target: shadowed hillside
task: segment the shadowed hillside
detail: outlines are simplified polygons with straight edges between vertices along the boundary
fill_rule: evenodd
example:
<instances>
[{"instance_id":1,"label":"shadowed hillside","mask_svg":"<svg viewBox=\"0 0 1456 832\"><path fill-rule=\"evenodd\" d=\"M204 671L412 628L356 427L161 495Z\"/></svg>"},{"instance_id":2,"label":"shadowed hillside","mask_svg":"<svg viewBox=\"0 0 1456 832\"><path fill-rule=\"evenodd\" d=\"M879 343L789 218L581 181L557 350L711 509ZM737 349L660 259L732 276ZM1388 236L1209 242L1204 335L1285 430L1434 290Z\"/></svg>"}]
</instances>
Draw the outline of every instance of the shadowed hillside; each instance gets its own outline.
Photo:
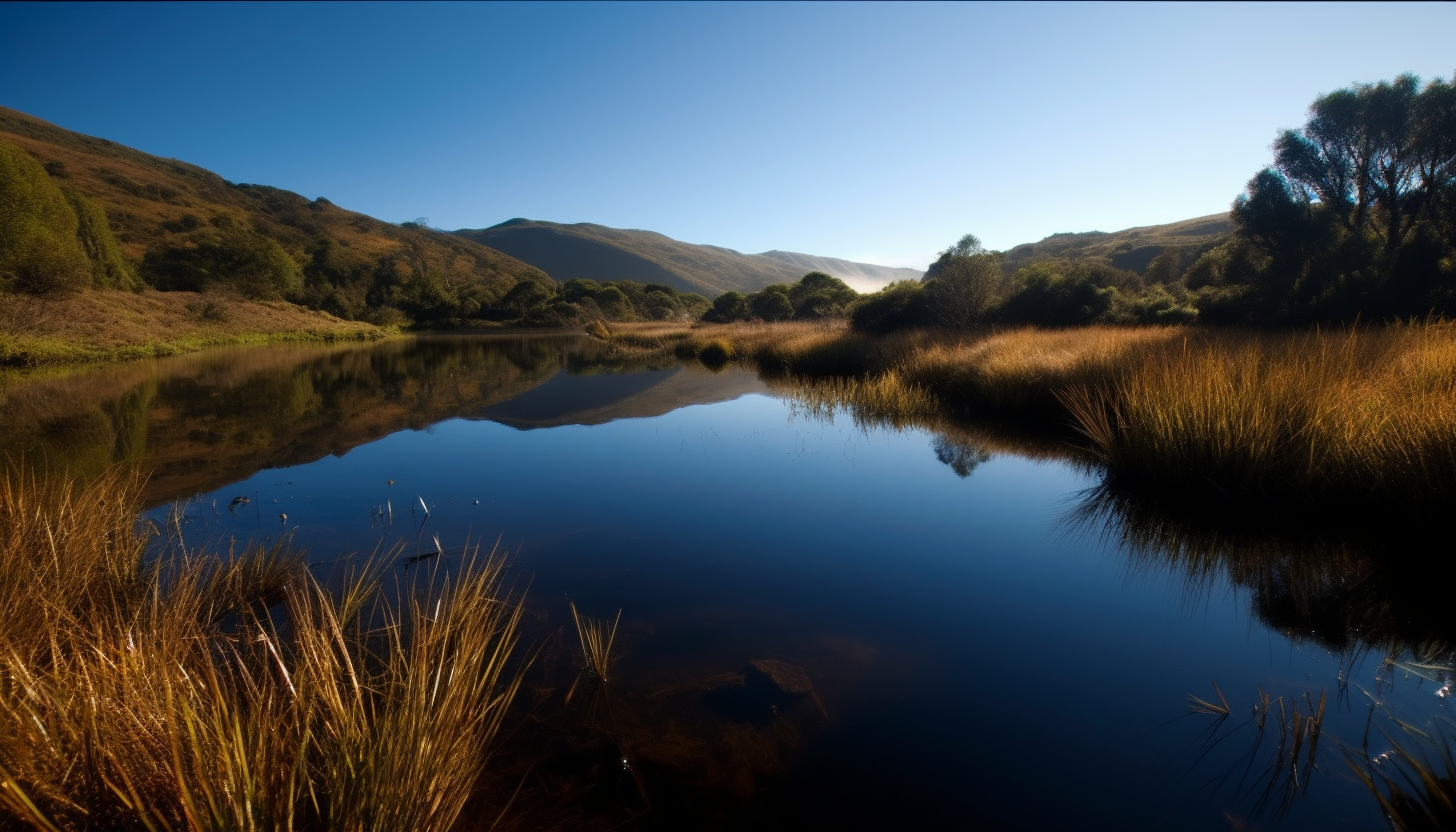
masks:
<instances>
[{"instance_id":1,"label":"shadowed hillside","mask_svg":"<svg viewBox=\"0 0 1456 832\"><path fill-rule=\"evenodd\" d=\"M569 225L517 218L483 230L460 229L454 233L499 250L545 271L561 282L580 277L601 282L623 280L661 284L713 298L728 291L753 292L772 284L792 284L809 271L822 271L868 290L898 279L919 279L919 272L775 250L764 254L745 254L722 247L684 243L654 232L613 228L587 223Z\"/></svg>"},{"instance_id":2,"label":"shadowed hillside","mask_svg":"<svg viewBox=\"0 0 1456 832\"><path fill-rule=\"evenodd\" d=\"M1115 232L1060 233L1049 236L1038 242L1019 245L1004 252L1003 267L1009 273L1037 261L1058 258L1102 257L1108 259L1115 268L1141 273L1155 257L1170 248L1179 249L1184 255L1183 259L1190 263L1201 253L1226 239L1235 230L1230 216L1226 213L1210 215L1169 224L1137 227Z\"/></svg>"},{"instance_id":3,"label":"shadowed hillside","mask_svg":"<svg viewBox=\"0 0 1456 832\"><path fill-rule=\"evenodd\" d=\"M802 276L802 271L786 263L764 257L742 254L731 249L680 242L654 232L620 229L585 223L567 225L536 220L514 219L486 229L462 229L453 233L499 250L543 270L562 281L580 277L600 282L623 280L669 285L682 291L695 292L711 298L730 290L753 291L775 283L790 283Z\"/></svg>"},{"instance_id":4,"label":"shadowed hillside","mask_svg":"<svg viewBox=\"0 0 1456 832\"><path fill-rule=\"evenodd\" d=\"M548 283L550 279L538 269L476 243L412 223L395 225L338 207L321 197L313 201L294 193L262 185L235 184L192 164L150 155L107 140L81 135L13 110L0 108L0 139L33 156L60 189L80 194L102 209L121 253L148 287L169 290L229 289L251 297L286 299L342 317L388 324L464 319L500 299L523 278Z\"/></svg>"}]
</instances>

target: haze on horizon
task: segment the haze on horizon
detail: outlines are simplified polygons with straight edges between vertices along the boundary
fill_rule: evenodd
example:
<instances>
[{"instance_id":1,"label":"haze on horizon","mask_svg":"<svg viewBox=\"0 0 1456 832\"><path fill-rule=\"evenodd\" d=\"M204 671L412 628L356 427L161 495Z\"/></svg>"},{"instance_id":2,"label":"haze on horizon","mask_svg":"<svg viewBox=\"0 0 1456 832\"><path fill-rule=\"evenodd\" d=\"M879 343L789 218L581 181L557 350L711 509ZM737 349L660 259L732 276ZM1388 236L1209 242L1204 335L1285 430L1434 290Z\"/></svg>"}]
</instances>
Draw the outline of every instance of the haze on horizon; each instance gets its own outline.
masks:
<instances>
[{"instance_id":1,"label":"haze on horizon","mask_svg":"<svg viewBox=\"0 0 1456 832\"><path fill-rule=\"evenodd\" d=\"M0 3L0 103L83 133L203 166L233 181L272 185L395 222L427 216L437 228L481 228L515 217L644 229L753 254L776 249L922 270L938 251L968 231L1000 250L1062 231L1116 230L1222 212L1269 156L1277 129L1302 125L1308 105L1319 93L1411 72L1426 80L1456 71L1456 6L1449 4L533 4L84 4Z\"/></svg>"}]
</instances>

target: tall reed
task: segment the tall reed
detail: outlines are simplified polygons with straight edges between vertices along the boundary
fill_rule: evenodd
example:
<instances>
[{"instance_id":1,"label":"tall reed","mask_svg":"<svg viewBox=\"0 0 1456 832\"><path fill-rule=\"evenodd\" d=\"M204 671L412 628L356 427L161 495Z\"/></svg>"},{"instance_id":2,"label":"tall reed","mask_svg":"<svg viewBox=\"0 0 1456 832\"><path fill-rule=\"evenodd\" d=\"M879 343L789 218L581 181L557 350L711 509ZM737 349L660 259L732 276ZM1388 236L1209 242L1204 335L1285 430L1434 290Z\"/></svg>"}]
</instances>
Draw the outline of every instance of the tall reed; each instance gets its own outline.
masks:
<instances>
[{"instance_id":1,"label":"tall reed","mask_svg":"<svg viewBox=\"0 0 1456 832\"><path fill-rule=\"evenodd\" d=\"M359 569L331 593L314 580L302 556L281 546L218 554L183 548L180 543L149 560L146 537L135 530L137 477L114 472L90 483L43 481L16 470L0 484L0 816L45 830L450 829L477 783L520 677L512 659L521 610L503 588L500 559L471 551L452 575L442 566L386 588L381 569Z\"/></svg>"},{"instance_id":2,"label":"tall reed","mask_svg":"<svg viewBox=\"0 0 1456 832\"><path fill-rule=\"evenodd\" d=\"M1448 504L1456 492L1456 338L1448 325L1426 324L1367 330L1270 335L1227 334L1190 339L1130 365L1112 381L1075 387L1061 397L1114 476L1153 487L1194 488L1272 503L1362 502L1416 512Z\"/></svg>"}]
</instances>

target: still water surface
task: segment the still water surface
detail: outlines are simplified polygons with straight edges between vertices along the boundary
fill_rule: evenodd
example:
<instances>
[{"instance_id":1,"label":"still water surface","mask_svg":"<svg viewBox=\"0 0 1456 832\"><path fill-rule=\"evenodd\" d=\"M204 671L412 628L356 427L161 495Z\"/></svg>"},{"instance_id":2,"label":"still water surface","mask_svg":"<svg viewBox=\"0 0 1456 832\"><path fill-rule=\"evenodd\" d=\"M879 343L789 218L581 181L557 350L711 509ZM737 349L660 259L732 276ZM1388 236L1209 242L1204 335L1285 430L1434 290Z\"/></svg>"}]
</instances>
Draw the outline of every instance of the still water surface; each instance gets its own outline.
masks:
<instances>
[{"instance_id":1,"label":"still water surface","mask_svg":"<svg viewBox=\"0 0 1456 832\"><path fill-rule=\"evenodd\" d=\"M540 709L556 707L578 663L567 600L598 619L622 611L611 700L591 728L600 734L596 752L568 743L588 784L573 823L629 821L643 828L769 828L1384 829L1379 805L1352 775L1336 740L1359 747L1373 699L1419 725L1447 712L1442 673L1356 637L1348 614L1337 627L1280 609L1308 606L1294 584L1342 586L1350 581L1336 566L1308 577L1279 546L1164 542L1129 548L1121 519L1081 512L1097 473L1066 459L1020 456L946 427L891 429L809 409L746 369L709 370L664 358L619 358L586 338L430 338L342 348L257 348L4 384L0 397L9 451L76 471L124 460L154 471L148 517L161 527L177 512L190 544L287 538L309 550L319 576L394 545L399 559L442 547L447 561L471 543L505 552L533 613L532 638L541 649L528 694ZM1282 812L1290 780L1271 775L1277 736L1246 724L1260 689L1289 703L1329 697L1321 749ZM1225 721L1190 712L1189 694L1217 702L1216 683L1233 710ZM528 815L551 800L521 801Z\"/></svg>"}]
</instances>

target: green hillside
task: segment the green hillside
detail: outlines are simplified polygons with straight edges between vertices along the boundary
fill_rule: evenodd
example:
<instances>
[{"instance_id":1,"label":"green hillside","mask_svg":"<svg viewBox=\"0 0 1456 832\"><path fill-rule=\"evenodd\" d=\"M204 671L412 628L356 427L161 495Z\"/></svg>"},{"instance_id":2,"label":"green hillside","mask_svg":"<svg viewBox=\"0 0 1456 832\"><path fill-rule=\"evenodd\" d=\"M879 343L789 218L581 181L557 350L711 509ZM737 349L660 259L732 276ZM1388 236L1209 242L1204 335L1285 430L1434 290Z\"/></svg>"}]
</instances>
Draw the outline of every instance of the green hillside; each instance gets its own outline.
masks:
<instances>
[{"instance_id":1,"label":"green hillside","mask_svg":"<svg viewBox=\"0 0 1456 832\"><path fill-rule=\"evenodd\" d=\"M20 150L39 162L55 187L73 201L79 219L45 221L58 229L109 225L109 232L90 238L113 239L128 273L108 277L103 262L91 286L126 286L137 277L148 287L166 290L230 290L249 298L288 300L345 318L389 324L460 322L494 304L522 280L551 281L543 271L467 239L408 223L396 225L341 208L321 197L311 200L294 193L262 185L235 184L192 164L150 155L107 140L81 135L16 111L0 108L0 143ZM20 210L14 203L0 207L7 216Z\"/></svg>"},{"instance_id":2,"label":"green hillside","mask_svg":"<svg viewBox=\"0 0 1456 832\"><path fill-rule=\"evenodd\" d=\"M539 268L561 281L580 277L600 282L630 280L648 284L661 284L713 298L727 291L751 292L775 283L794 283L805 271L791 264L759 255L746 255L728 248L684 243L654 232L611 228L587 223L569 225L517 218L486 229L461 229L453 233L506 253Z\"/></svg>"}]
</instances>

